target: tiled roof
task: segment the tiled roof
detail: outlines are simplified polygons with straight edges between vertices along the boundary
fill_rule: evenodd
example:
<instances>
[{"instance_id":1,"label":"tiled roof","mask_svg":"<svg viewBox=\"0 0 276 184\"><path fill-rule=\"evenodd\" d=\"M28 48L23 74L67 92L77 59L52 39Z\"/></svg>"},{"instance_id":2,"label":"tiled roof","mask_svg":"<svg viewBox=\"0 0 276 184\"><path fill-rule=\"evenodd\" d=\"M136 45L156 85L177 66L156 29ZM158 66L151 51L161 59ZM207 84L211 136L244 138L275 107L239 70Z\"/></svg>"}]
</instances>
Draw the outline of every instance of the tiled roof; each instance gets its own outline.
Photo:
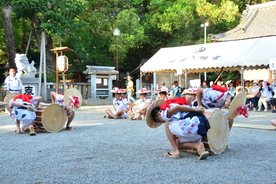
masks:
<instances>
[{"instance_id":1,"label":"tiled roof","mask_svg":"<svg viewBox=\"0 0 276 184\"><path fill-rule=\"evenodd\" d=\"M214 41L225 41L238 40L254 38L263 37L275 36L276 34L276 1L261 4L248 6L246 10L243 11L243 14L240 21L240 24L235 28L226 32L217 34L211 34L210 33L209 38Z\"/></svg>"},{"instance_id":2,"label":"tiled roof","mask_svg":"<svg viewBox=\"0 0 276 184\"><path fill-rule=\"evenodd\" d=\"M90 74L88 75L97 74L118 74L119 72L115 70L115 67L99 66L91 66L87 65L86 67L88 68L84 71L82 72L85 74Z\"/></svg>"}]
</instances>

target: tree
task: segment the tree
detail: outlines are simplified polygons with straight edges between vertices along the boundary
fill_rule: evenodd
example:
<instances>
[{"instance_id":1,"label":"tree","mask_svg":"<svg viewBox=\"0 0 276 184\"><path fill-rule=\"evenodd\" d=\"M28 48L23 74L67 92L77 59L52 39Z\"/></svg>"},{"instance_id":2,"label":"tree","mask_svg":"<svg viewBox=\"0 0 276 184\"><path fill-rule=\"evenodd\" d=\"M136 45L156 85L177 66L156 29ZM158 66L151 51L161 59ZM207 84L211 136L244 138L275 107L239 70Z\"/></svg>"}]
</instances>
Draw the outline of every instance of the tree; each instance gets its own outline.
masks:
<instances>
[{"instance_id":1,"label":"tree","mask_svg":"<svg viewBox=\"0 0 276 184\"><path fill-rule=\"evenodd\" d=\"M46 44L47 66L47 71L55 71L55 55L50 49L54 48L59 42L54 43L54 40L58 40L58 37L65 38L68 33L69 35L71 30L82 25L82 21L80 20L78 16L85 8L86 0L61 0L57 1L53 0L46 1L42 0L15 0L10 4L13 8L15 14L15 18L20 18L27 19L30 21L33 32L36 41L36 45L40 50L41 40L41 32L44 31L46 32Z\"/></svg>"},{"instance_id":2,"label":"tree","mask_svg":"<svg viewBox=\"0 0 276 184\"><path fill-rule=\"evenodd\" d=\"M12 25L11 17L12 11L12 7L7 4L3 4L2 7L2 13L4 25L5 39L7 55L8 62L11 69L12 68L17 69L16 65L14 60L16 52L15 48L13 32Z\"/></svg>"}]
</instances>

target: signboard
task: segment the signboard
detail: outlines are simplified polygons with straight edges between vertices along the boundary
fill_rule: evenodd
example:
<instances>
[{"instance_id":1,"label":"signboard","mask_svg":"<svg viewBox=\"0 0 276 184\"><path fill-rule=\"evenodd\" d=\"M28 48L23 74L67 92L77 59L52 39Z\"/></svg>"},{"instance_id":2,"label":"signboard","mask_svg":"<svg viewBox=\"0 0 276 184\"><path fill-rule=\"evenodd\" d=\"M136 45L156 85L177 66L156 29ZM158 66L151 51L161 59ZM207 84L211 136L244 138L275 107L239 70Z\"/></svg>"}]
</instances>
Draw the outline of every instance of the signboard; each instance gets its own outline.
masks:
<instances>
[{"instance_id":1,"label":"signboard","mask_svg":"<svg viewBox=\"0 0 276 184\"><path fill-rule=\"evenodd\" d=\"M35 85L23 85L22 93L24 94L37 96L36 91L37 90Z\"/></svg>"},{"instance_id":2,"label":"signboard","mask_svg":"<svg viewBox=\"0 0 276 184\"><path fill-rule=\"evenodd\" d=\"M269 66L270 70L276 70L276 58L273 58L269 60Z\"/></svg>"}]
</instances>

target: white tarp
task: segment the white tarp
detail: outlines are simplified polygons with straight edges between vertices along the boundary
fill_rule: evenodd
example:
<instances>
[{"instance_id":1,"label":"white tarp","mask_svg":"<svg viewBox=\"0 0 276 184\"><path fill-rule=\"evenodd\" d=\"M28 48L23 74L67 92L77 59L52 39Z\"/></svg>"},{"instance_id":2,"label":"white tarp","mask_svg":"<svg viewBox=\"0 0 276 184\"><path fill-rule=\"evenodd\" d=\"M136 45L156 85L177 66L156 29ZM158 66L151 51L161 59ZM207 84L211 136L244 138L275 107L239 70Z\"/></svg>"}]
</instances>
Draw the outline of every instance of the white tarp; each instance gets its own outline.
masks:
<instances>
[{"instance_id":1,"label":"white tarp","mask_svg":"<svg viewBox=\"0 0 276 184\"><path fill-rule=\"evenodd\" d=\"M268 68L269 63L269 59L276 58L276 54L275 50L276 46L276 36L274 37L269 37L235 41L213 43L196 45L178 47L164 48L161 49L141 67L141 72L145 73L150 72L169 72L174 73L182 69L183 73L191 73L210 72L221 71L222 67L226 71L230 70L251 69L257 69Z\"/></svg>"}]
</instances>

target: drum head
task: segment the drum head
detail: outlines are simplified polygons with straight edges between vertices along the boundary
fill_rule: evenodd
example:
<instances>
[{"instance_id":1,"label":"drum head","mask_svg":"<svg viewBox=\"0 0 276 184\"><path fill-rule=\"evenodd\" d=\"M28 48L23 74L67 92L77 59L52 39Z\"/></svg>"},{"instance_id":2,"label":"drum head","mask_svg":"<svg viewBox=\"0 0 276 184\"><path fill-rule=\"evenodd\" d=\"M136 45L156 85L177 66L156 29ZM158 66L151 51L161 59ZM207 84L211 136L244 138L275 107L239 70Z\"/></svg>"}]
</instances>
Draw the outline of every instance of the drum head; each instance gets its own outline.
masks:
<instances>
[{"instance_id":1,"label":"drum head","mask_svg":"<svg viewBox=\"0 0 276 184\"><path fill-rule=\"evenodd\" d=\"M0 105L1 106L3 106L9 104L6 102L2 102L1 100Z\"/></svg>"},{"instance_id":2,"label":"drum head","mask_svg":"<svg viewBox=\"0 0 276 184\"><path fill-rule=\"evenodd\" d=\"M12 110L9 106L9 101L15 97L19 95L19 93L11 93L7 95L6 95L4 99L4 102L8 103L5 105L5 109L6 108L11 114Z\"/></svg>"},{"instance_id":3,"label":"drum head","mask_svg":"<svg viewBox=\"0 0 276 184\"><path fill-rule=\"evenodd\" d=\"M245 105L246 99L246 94L244 92L240 92L242 93L237 94L233 100L232 101L229 108L228 117L231 119L233 119L237 117L237 114L236 113L239 107L243 105Z\"/></svg>"},{"instance_id":4,"label":"drum head","mask_svg":"<svg viewBox=\"0 0 276 184\"><path fill-rule=\"evenodd\" d=\"M210 118L208 119L211 128L208 130L207 137L209 144L210 149L216 154L218 154L222 153L225 149L227 144L228 144L229 134L229 126L225 113L220 110L215 110L212 114Z\"/></svg>"},{"instance_id":5,"label":"drum head","mask_svg":"<svg viewBox=\"0 0 276 184\"><path fill-rule=\"evenodd\" d=\"M82 103L82 96L80 92L76 89L75 88L71 88L67 90L66 90L64 94L64 102L67 108L70 108L69 104L70 104L71 99L68 97L73 96L78 96L80 99L80 104L77 106L79 107L74 109L79 109L81 107Z\"/></svg>"},{"instance_id":6,"label":"drum head","mask_svg":"<svg viewBox=\"0 0 276 184\"><path fill-rule=\"evenodd\" d=\"M42 118L43 127L49 132L59 132L64 126L66 122L66 114L64 108L57 104L53 104L51 105L50 105L45 109L43 113Z\"/></svg>"}]
</instances>

